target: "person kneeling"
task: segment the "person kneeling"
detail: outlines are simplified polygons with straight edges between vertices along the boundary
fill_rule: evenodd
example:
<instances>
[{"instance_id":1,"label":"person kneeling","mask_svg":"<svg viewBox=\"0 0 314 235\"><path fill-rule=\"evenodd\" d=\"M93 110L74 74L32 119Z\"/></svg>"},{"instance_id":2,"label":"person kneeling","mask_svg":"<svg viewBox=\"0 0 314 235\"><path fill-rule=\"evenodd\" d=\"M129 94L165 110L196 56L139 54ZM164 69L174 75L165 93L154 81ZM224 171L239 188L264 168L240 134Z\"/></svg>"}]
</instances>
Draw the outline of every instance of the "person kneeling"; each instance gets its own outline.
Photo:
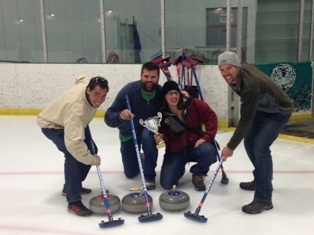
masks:
<instances>
[{"instance_id":1,"label":"person kneeling","mask_svg":"<svg viewBox=\"0 0 314 235\"><path fill-rule=\"evenodd\" d=\"M161 140L165 140L166 148L160 174L160 184L165 189L171 189L173 185L179 185L179 179L185 174L185 165L189 162L197 162L190 169L192 176L192 181L195 190L200 191L207 190L204 182L204 178L209 170L210 165L217 161L217 152L214 144L214 140L217 132L217 114L212 110L208 104L201 100L187 95L186 91L181 91L177 83L173 81L167 81L163 86L161 93L163 101L161 109L162 117L161 125L157 134L155 134L155 140L158 144ZM205 131L202 131L203 124L205 127Z\"/></svg>"}]
</instances>

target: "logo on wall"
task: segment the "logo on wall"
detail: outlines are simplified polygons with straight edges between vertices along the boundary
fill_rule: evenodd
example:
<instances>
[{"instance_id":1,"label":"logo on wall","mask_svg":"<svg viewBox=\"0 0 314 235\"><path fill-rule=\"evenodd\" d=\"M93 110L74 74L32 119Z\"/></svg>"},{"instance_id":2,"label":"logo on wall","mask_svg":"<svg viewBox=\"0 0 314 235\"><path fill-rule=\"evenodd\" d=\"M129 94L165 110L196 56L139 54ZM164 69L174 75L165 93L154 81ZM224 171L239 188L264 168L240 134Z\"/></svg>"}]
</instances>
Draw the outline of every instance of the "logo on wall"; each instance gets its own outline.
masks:
<instances>
[{"instance_id":1,"label":"logo on wall","mask_svg":"<svg viewBox=\"0 0 314 235\"><path fill-rule=\"evenodd\" d=\"M271 77L277 85L279 85L282 89L286 91L290 89L294 84L296 79L296 72L294 68L291 65L287 64L280 64L277 66L272 70Z\"/></svg>"},{"instance_id":2,"label":"logo on wall","mask_svg":"<svg viewBox=\"0 0 314 235\"><path fill-rule=\"evenodd\" d=\"M275 63L258 65L258 68L266 74L280 87L285 90L288 96L293 100L294 106L294 112L306 112L311 111L312 101L312 78L313 74L312 63L311 61L305 61L303 62Z\"/></svg>"}]
</instances>

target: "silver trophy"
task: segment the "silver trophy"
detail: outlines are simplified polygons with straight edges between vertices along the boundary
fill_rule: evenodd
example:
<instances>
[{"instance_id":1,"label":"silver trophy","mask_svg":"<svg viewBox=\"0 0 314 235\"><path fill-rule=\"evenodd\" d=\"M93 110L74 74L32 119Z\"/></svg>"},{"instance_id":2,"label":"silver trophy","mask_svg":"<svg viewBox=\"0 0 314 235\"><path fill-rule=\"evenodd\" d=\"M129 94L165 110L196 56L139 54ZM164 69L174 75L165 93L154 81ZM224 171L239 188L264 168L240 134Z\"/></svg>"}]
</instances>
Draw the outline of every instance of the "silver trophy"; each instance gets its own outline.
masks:
<instances>
[{"instance_id":1,"label":"silver trophy","mask_svg":"<svg viewBox=\"0 0 314 235\"><path fill-rule=\"evenodd\" d=\"M158 134L158 130L160 126L160 123L162 119L162 115L161 112L158 112L157 115L149 118L144 121L141 119L140 118L139 123L150 131L156 134ZM163 140L158 143L157 142L157 147L160 148L165 147L165 143Z\"/></svg>"}]
</instances>

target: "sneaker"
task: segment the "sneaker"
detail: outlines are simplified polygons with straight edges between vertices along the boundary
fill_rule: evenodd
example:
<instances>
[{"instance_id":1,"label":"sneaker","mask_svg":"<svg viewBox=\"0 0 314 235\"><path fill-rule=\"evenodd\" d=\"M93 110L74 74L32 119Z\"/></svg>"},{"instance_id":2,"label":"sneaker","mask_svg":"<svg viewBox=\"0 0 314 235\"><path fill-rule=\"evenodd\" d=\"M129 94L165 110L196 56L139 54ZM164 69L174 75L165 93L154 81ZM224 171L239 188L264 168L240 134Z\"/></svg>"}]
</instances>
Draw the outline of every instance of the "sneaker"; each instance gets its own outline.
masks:
<instances>
[{"instance_id":1,"label":"sneaker","mask_svg":"<svg viewBox=\"0 0 314 235\"><path fill-rule=\"evenodd\" d=\"M205 187L204 181L205 175L201 174L196 174L194 175L193 173L192 178L192 182L194 186L194 189L197 191L205 191L206 189L206 185Z\"/></svg>"},{"instance_id":2,"label":"sneaker","mask_svg":"<svg viewBox=\"0 0 314 235\"><path fill-rule=\"evenodd\" d=\"M241 182L239 185L242 190L255 191L255 182L254 180L250 182Z\"/></svg>"},{"instance_id":3,"label":"sneaker","mask_svg":"<svg viewBox=\"0 0 314 235\"><path fill-rule=\"evenodd\" d=\"M85 188L82 187L80 194L83 195L89 194L93 191L91 189ZM62 194L64 196L66 196L67 195L65 187L63 187Z\"/></svg>"},{"instance_id":4,"label":"sneaker","mask_svg":"<svg viewBox=\"0 0 314 235\"><path fill-rule=\"evenodd\" d=\"M154 190L156 187L155 180L145 180L145 183L147 190Z\"/></svg>"},{"instance_id":5,"label":"sneaker","mask_svg":"<svg viewBox=\"0 0 314 235\"><path fill-rule=\"evenodd\" d=\"M255 182L254 180L250 182L241 182L239 185L241 189L251 191L255 191ZM273 187L271 184L271 189L273 192Z\"/></svg>"},{"instance_id":6,"label":"sneaker","mask_svg":"<svg viewBox=\"0 0 314 235\"><path fill-rule=\"evenodd\" d=\"M88 216L92 214L92 211L85 207L81 201L78 202L70 203L69 202L67 210L70 212L75 214L79 216Z\"/></svg>"},{"instance_id":7,"label":"sneaker","mask_svg":"<svg viewBox=\"0 0 314 235\"><path fill-rule=\"evenodd\" d=\"M273 205L271 201L267 202L258 201L254 201L249 204L242 207L242 211L249 214L256 214L260 213L265 210L269 210L273 208Z\"/></svg>"}]
</instances>

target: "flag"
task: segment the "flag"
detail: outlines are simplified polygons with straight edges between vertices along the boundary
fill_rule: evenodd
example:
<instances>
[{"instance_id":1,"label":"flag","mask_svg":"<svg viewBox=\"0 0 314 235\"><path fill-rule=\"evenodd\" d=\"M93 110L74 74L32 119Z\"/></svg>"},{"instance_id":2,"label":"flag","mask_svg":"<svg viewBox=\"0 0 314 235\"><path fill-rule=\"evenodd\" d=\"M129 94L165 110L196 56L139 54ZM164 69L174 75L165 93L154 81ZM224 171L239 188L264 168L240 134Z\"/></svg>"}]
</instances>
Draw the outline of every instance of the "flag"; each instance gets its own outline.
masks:
<instances>
[{"instance_id":1,"label":"flag","mask_svg":"<svg viewBox=\"0 0 314 235\"><path fill-rule=\"evenodd\" d=\"M133 33L134 49L135 59L135 63L141 63L141 59L140 55L141 49L141 44L139 34L137 28L137 26L134 19L134 15L133 18Z\"/></svg>"}]
</instances>

